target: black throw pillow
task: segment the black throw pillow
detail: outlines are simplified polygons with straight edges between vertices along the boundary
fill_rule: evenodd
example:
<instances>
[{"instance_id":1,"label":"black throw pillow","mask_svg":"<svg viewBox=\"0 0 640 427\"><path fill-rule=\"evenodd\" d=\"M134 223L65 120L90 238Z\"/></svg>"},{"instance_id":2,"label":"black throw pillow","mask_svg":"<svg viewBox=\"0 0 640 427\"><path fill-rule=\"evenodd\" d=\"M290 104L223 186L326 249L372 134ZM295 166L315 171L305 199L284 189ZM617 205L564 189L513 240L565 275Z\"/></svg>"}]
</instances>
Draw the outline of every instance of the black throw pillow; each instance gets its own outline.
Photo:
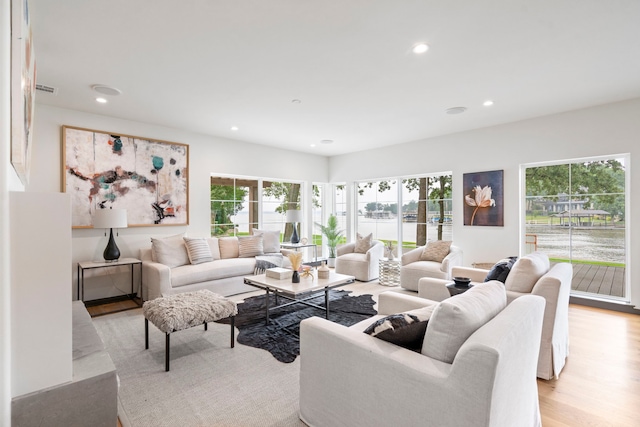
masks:
<instances>
[{"instance_id":1,"label":"black throw pillow","mask_svg":"<svg viewBox=\"0 0 640 427\"><path fill-rule=\"evenodd\" d=\"M513 265L517 261L517 256L513 256L506 259L504 259L496 263L491 269L483 281L486 282L492 280L497 280L504 283Z\"/></svg>"},{"instance_id":2,"label":"black throw pillow","mask_svg":"<svg viewBox=\"0 0 640 427\"><path fill-rule=\"evenodd\" d=\"M428 321L435 306L413 310L408 312L389 315L376 321L365 329L363 332L375 337L417 352L421 351Z\"/></svg>"}]
</instances>

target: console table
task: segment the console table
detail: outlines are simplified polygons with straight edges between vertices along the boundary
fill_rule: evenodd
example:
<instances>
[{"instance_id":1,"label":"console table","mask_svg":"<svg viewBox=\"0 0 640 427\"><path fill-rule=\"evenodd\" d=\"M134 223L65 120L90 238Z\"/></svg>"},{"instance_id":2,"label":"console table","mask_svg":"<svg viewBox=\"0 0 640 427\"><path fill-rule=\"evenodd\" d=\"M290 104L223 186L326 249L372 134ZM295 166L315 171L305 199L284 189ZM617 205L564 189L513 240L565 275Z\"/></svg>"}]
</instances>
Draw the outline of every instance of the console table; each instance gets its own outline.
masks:
<instances>
[{"instance_id":1,"label":"console table","mask_svg":"<svg viewBox=\"0 0 640 427\"><path fill-rule=\"evenodd\" d=\"M319 266L321 262L318 260L317 253L317 245L314 243L300 243L282 242L280 244L281 248L289 249L293 249L297 251L302 248L312 247L314 252L314 260L311 262L305 262L305 264L313 266Z\"/></svg>"}]
</instances>

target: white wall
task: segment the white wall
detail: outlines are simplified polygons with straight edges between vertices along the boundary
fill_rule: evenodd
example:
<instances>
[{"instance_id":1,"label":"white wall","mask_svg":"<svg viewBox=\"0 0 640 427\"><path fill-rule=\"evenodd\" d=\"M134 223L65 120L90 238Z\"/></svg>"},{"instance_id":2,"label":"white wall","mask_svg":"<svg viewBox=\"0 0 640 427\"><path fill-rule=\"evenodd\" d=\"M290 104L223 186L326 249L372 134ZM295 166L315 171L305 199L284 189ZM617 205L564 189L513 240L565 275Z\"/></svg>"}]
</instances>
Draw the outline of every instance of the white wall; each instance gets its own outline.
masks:
<instances>
[{"instance_id":1,"label":"white wall","mask_svg":"<svg viewBox=\"0 0 640 427\"><path fill-rule=\"evenodd\" d=\"M212 173L218 173L270 178L327 182L328 161L326 157L300 153L220 138L211 137L175 129L53 107L36 103L31 179L26 190L41 192L57 192L61 190L61 126L66 125L189 144L189 199L190 223L188 227L179 226L138 227L121 230L115 239L123 257L138 257L139 248L150 246L149 237L186 232L192 236L208 236L210 232L210 201L209 178ZM78 261L102 259L102 253L107 243L103 230L85 229L73 229L72 271L74 276L73 295L76 296L76 265ZM121 273L115 276L104 270L96 270L93 277L85 276L86 300L122 294L115 286L125 290L131 289L127 268L123 268Z\"/></svg>"},{"instance_id":2,"label":"white wall","mask_svg":"<svg viewBox=\"0 0 640 427\"><path fill-rule=\"evenodd\" d=\"M633 173L635 161L640 157L640 98L627 101L465 132L330 158L329 171L330 182L349 182L366 179L421 174L444 171L453 171L453 212L463 212L462 178L464 173L504 169L504 198L505 202L504 227L472 227L463 225L462 214L454 218L453 233L455 244L463 248L465 264L494 261L510 255L520 253L521 242L520 221L520 166L529 163L626 153L630 153L631 161L627 169L631 177L631 189L640 189L640 173ZM628 202L627 223L631 236L628 251L632 302L640 306L640 265L638 261L640 250L640 229L633 221L640 210L640 199L632 194Z\"/></svg>"}]
</instances>

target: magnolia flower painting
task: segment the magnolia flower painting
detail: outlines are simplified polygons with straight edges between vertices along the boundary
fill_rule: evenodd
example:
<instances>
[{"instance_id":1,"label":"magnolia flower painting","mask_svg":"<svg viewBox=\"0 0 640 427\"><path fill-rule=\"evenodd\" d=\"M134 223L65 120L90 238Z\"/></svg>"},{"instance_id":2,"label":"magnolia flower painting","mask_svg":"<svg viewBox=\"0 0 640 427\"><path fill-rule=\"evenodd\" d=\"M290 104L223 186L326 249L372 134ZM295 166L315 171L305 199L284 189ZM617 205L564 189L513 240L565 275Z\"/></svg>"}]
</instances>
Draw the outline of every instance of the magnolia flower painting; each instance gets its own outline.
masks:
<instances>
[{"instance_id":1,"label":"magnolia flower painting","mask_svg":"<svg viewBox=\"0 0 640 427\"><path fill-rule=\"evenodd\" d=\"M465 208L464 211L464 225L470 225L503 226L503 170L495 171L464 174L463 177Z\"/></svg>"}]
</instances>

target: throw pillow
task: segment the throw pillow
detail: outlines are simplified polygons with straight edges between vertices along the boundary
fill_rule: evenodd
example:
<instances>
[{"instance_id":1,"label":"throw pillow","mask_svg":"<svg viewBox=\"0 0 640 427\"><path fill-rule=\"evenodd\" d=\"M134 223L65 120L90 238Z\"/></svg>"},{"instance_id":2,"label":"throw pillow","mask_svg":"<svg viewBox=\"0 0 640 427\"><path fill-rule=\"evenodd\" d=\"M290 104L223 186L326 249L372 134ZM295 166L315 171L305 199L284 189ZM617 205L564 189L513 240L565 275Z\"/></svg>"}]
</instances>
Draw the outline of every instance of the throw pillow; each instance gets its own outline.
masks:
<instances>
[{"instance_id":1,"label":"throw pillow","mask_svg":"<svg viewBox=\"0 0 640 427\"><path fill-rule=\"evenodd\" d=\"M442 263L445 257L449 254L450 248L452 241L444 241L441 240L437 241L428 242L426 246L425 246L421 255L420 260L425 261L432 261Z\"/></svg>"},{"instance_id":2,"label":"throw pillow","mask_svg":"<svg viewBox=\"0 0 640 427\"><path fill-rule=\"evenodd\" d=\"M486 282L492 280L497 280L504 283L513 265L516 261L518 257L514 256L501 260L495 264L488 273L484 280Z\"/></svg>"},{"instance_id":3,"label":"throw pillow","mask_svg":"<svg viewBox=\"0 0 640 427\"><path fill-rule=\"evenodd\" d=\"M218 239L221 259L238 258L239 256L239 243L237 237L222 237Z\"/></svg>"},{"instance_id":4,"label":"throw pillow","mask_svg":"<svg viewBox=\"0 0 640 427\"><path fill-rule=\"evenodd\" d=\"M263 247L264 253L280 253L280 232L278 231L259 230L254 228L253 233L254 236L263 236Z\"/></svg>"},{"instance_id":5,"label":"throw pillow","mask_svg":"<svg viewBox=\"0 0 640 427\"><path fill-rule=\"evenodd\" d=\"M530 293L538 279L544 275L550 269L550 263L547 255L540 252L534 252L517 260L514 264L505 282L505 286L507 290L523 293Z\"/></svg>"},{"instance_id":6,"label":"throw pillow","mask_svg":"<svg viewBox=\"0 0 640 427\"><path fill-rule=\"evenodd\" d=\"M153 262L159 262L157 256L153 242L154 239L164 239L162 240L172 239L181 242L183 241L184 233L163 237L155 238L151 238L152 245L151 250L151 257Z\"/></svg>"},{"instance_id":7,"label":"throw pillow","mask_svg":"<svg viewBox=\"0 0 640 427\"><path fill-rule=\"evenodd\" d=\"M384 340L411 350L419 352L422 347L426 329L430 317L436 305L432 305L427 307L413 310L403 313L393 314L377 320L364 330L363 332L380 339Z\"/></svg>"},{"instance_id":8,"label":"throw pillow","mask_svg":"<svg viewBox=\"0 0 640 427\"><path fill-rule=\"evenodd\" d=\"M363 237L358 233L357 233L354 251L356 253L367 253L367 252L371 247L373 239L372 233L364 237Z\"/></svg>"},{"instance_id":9,"label":"throw pillow","mask_svg":"<svg viewBox=\"0 0 640 427\"><path fill-rule=\"evenodd\" d=\"M182 236L181 234L179 239L175 236L171 236L167 238L151 238L152 246L152 258L154 253L157 261L158 262L172 268L184 265L190 264L188 253Z\"/></svg>"},{"instance_id":10,"label":"throw pillow","mask_svg":"<svg viewBox=\"0 0 640 427\"><path fill-rule=\"evenodd\" d=\"M211 238L207 238L207 240L213 260L217 260L221 259L220 249L219 244L219 239L215 237L209 237Z\"/></svg>"},{"instance_id":11,"label":"throw pillow","mask_svg":"<svg viewBox=\"0 0 640 427\"><path fill-rule=\"evenodd\" d=\"M469 337L478 329L488 322L506 307L506 293L505 286L499 281L490 281L476 285L466 292L444 300L437 305L429 321L425 335L422 352L426 356L451 364L460 348Z\"/></svg>"},{"instance_id":12,"label":"throw pillow","mask_svg":"<svg viewBox=\"0 0 640 427\"><path fill-rule=\"evenodd\" d=\"M263 237L260 235L256 236L252 236L238 237L239 249L239 257L244 258L253 257L264 254L263 245Z\"/></svg>"},{"instance_id":13,"label":"throw pillow","mask_svg":"<svg viewBox=\"0 0 640 427\"><path fill-rule=\"evenodd\" d=\"M213 260L212 254L208 243L205 238L194 238L184 237L189 259L192 264L198 264L208 262L212 262Z\"/></svg>"}]
</instances>

